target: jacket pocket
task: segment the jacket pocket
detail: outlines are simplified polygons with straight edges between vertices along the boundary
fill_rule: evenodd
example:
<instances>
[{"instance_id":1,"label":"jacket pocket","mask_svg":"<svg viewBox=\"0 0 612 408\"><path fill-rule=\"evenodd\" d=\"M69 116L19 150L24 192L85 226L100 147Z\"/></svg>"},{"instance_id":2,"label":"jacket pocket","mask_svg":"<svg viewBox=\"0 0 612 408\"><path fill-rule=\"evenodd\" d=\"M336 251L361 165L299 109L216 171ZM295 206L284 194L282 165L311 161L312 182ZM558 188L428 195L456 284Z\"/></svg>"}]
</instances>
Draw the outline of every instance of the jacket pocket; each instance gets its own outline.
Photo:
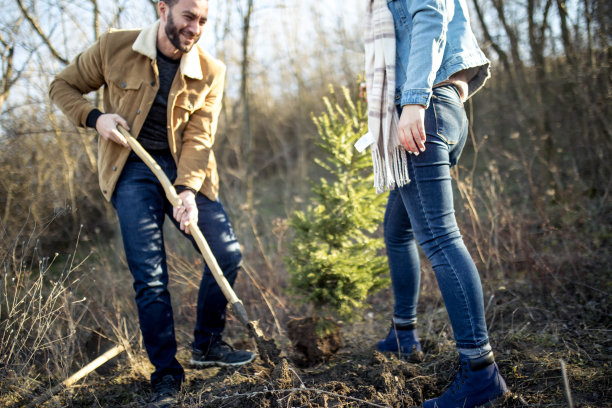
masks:
<instances>
[{"instance_id":1,"label":"jacket pocket","mask_svg":"<svg viewBox=\"0 0 612 408\"><path fill-rule=\"evenodd\" d=\"M190 116L197 108L194 102L190 101L188 98L181 98L177 100L175 105L175 109L179 109L179 112L184 113L185 113Z\"/></svg>"},{"instance_id":2,"label":"jacket pocket","mask_svg":"<svg viewBox=\"0 0 612 408\"><path fill-rule=\"evenodd\" d=\"M195 107L192 103L185 99L177 100L177 101L173 109L173 126L177 134L182 134L185 127L189 121L191 116L195 111Z\"/></svg>"},{"instance_id":3,"label":"jacket pocket","mask_svg":"<svg viewBox=\"0 0 612 408\"><path fill-rule=\"evenodd\" d=\"M141 78L129 77L125 77L123 78L112 78L108 81L109 91L109 95L111 99L111 106L115 107L115 113L125 115L132 111L137 109L138 105L138 100L143 81Z\"/></svg>"},{"instance_id":4,"label":"jacket pocket","mask_svg":"<svg viewBox=\"0 0 612 408\"><path fill-rule=\"evenodd\" d=\"M199 102L197 95L194 93L183 93L177 97L175 104L173 108L173 116L175 121L174 125L176 130L180 132L189 121L192 114L201 108L201 102Z\"/></svg>"}]
</instances>

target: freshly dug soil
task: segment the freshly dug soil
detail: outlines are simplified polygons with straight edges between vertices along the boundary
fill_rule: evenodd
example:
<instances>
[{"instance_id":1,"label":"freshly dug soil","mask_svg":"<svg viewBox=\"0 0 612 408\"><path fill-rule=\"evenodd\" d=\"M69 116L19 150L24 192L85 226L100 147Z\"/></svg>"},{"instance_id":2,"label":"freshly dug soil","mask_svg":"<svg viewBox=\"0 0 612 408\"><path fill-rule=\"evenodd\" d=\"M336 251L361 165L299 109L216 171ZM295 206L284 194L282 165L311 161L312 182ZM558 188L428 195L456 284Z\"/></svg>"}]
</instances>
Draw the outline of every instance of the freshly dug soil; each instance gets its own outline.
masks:
<instances>
[{"instance_id":1,"label":"freshly dug soil","mask_svg":"<svg viewBox=\"0 0 612 408\"><path fill-rule=\"evenodd\" d=\"M327 361L340 349L342 343L340 327L333 321L328 319L324 322L326 327L328 327L327 334L321 337L317 333L322 322L318 319L313 317L307 317L305 318L293 319L288 322L287 328L288 336L297 352L301 355L302 359L297 359L296 363L301 366L308 366Z\"/></svg>"},{"instance_id":2,"label":"freshly dug soil","mask_svg":"<svg viewBox=\"0 0 612 408\"><path fill-rule=\"evenodd\" d=\"M199 401L202 407L309 407L363 406L406 407L418 405L423 399L423 394L430 394L436 391L435 379L422 373L418 365L413 364L380 354L374 350L370 355L352 356L341 361L334 360L334 365L322 365L307 372L294 370L287 361L283 360L271 373L267 381L255 382L244 380L241 384L215 389L214 393L206 395L206 401ZM263 382L268 386L262 387Z\"/></svg>"}]
</instances>

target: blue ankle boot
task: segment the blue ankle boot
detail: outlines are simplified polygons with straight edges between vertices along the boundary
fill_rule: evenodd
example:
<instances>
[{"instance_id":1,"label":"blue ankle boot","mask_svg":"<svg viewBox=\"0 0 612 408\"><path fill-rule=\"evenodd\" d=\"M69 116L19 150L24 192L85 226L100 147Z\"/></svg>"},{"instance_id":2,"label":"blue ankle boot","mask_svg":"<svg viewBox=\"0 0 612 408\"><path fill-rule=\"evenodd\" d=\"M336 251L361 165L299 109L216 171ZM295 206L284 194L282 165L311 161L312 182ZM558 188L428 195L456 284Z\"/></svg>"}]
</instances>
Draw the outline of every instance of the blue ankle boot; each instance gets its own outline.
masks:
<instances>
[{"instance_id":1,"label":"blue ankle boot","mask_svg":"<svg viewBox=\"0 0 612 408\"><path fill-rule=\"evenodd\" d=\"M417 331L414 327L414 325L406 325L404 326L393 323L388 334L385 339L382 340L377 343L377 350L381 352L386 352L397 353L402 358L409 357L414 351L421 352L421 345L418 339L418 335Z\"/></svg>"},{"instance_id":2,"label":"blue ankle boot","mask_svg":"<svg viewBox=\"0 0 612 408\"><path fill-rule=\"evenodd\" d=\"M508 390L507 386L499 371L498 367L494 361L493 352L489 351L487 354L476 359L470 359L460 356L460 368L453 381L445 392L441 397L423 402L423 408L471 408L485 406L492 402L499 397L503 396Z\"/></svg>"}]
</instances>

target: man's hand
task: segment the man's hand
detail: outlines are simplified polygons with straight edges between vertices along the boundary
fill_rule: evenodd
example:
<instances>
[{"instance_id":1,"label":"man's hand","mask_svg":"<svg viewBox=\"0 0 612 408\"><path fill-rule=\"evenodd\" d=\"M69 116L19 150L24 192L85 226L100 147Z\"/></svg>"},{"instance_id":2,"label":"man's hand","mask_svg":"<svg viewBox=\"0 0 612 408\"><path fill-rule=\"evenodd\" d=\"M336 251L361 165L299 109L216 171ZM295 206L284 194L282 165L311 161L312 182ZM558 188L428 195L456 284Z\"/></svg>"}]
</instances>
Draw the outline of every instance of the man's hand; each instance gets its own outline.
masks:
<instances>
[{"instance_id":1,"label":"man's hand","mask_svg":"<svg viewBox=\"0 0 612 408\"><path fill-rule=\"evenodd\" d=\"M180 229L186 233L190 234L189 226L193 224L197 225L198 217L198 209L195 200L195 194L189 190L185 190L178 195L182 202L182 205L178 207L173 207L173 216L176 221L180 223Z\"/></svg>"},{"instance_id":2,"label":"man's hand","mask_svg":"<svg viewBox=\"0 0 612 408\"><path fill-rule=\"evenodd\" d=\"M99 116L96 122L96 129L100 136L107 140L114 142L125 147L129 147L129 146L125 138L117 129L117 125L121 125L127 130L129 130L129 126L124 118L117 114L103 114Z\"/></svg>"},{"instance_id":3,"label":"man's hand","mask_svg":"<svg viewBox=\"0 0 612 408\"><path fill-rule=\"evenodd\" d=\"M424 124L424 119L425 107L421 105L404 105L402 111L398 125L399 131L399 137L401 145L409 152L417 155L421 152L425 151L425 146L426 136Z\"/></svg>"}]
</instances>

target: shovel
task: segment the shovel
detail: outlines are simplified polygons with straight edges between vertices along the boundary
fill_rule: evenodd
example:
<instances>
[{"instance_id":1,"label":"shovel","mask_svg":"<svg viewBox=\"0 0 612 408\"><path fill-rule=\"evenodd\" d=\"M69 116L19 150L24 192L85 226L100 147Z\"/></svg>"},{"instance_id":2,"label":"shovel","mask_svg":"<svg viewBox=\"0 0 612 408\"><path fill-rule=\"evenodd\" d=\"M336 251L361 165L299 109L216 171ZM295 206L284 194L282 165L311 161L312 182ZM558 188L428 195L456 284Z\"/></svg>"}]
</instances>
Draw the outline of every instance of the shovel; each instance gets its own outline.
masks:
<instances>
[{"instance_id":1,"label":"shovel","mask_svg":"<svg viewBox=\"0 0 612 408\"><path fill-rule=\"evenodd\" d=\"M189 224L189 230L214 277L231 307L231 309L238 320L246 326L251 336L256 342L260 357L263 362L270 366L275 366L274 362L278 359L280 352L273 341L265 339L257 321L249 320L247 313L241 300L239 299L226 279L201 231L197 224ZM168 200L174 206L180 206L182 203L174 187L167 177L165 173L153 158L127 130L118 124L118 129L125 138L132 149L147 166L151 169L162 185Z\"/></svg>"}]
</instances>

